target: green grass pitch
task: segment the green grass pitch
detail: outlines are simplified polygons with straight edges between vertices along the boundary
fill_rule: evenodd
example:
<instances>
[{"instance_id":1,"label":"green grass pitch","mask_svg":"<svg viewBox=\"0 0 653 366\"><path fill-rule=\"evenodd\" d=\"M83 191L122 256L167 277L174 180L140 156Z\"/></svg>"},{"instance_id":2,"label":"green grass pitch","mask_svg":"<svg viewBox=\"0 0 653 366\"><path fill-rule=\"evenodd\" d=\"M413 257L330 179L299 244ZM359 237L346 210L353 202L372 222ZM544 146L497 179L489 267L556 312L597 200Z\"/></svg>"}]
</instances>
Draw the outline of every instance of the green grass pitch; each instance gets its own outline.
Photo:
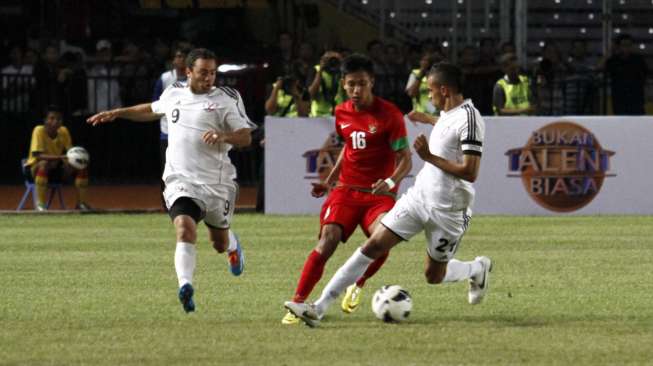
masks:
<instances>
[{"instance_id":1,"label":"green grass pitch","mask_svg":"<svg viewBox=\"0 0 653 366\"><path fill-rule=\"evenodd\" d=\"M369 365L508 364L613 365L653 363L653 217L621 216L597 217L475 217L456 257L465 260L481 254L490 256L495 262L490 291L482 305L468 306L466 284L428 285L423 278L425 246L422 234L395 249L383 269L366 286L362 309L351 315L345 315L334 305L319 329L280 325L284 300L290 299L304 260L317 239L318 219L312 215L287 217L237 214L233 225L243 241L247 260L245 273L237 279L228 272L226 257L212 252L203 224L200 228L198 263L195 278L197 312L185 315L176 297L176 278L173 267L174 231L167 217L161 214L137 215L6 215L0 217L0 365ZM391 326L375 319L369 304L373 292L383 284L400 284L411 292L415 304L409 322ZM326 281L364 239L359 232L333 256L312 297L316 299Z\"/></svg>"}]
</instances>

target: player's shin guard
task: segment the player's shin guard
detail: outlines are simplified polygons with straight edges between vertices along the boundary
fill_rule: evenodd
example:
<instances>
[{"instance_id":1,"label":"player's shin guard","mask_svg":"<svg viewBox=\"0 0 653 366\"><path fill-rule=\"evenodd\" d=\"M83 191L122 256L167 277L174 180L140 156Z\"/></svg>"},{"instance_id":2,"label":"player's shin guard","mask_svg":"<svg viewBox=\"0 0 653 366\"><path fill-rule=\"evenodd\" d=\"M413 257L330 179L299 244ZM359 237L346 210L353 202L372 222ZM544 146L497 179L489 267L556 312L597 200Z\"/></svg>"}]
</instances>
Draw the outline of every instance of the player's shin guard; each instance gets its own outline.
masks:
<instances>
[{"instance_id":1,"label":"player's shin guard","mask_svg":"<svg viewBox=\"0 0 653 366\"><path fill-rule=\"evenodd\" d=\"M366 256L362 253L361 248L358 248L354 253L334 275L322 292L321 296L315 303L316 310L320 315L324 314L330 305L347 287L355 282L364 273L367 268L373 261L373 259Z\"/></svg>"},{"instance_id":2,"label":"player's shin guard","mask_svg":"<svg viewBox=\"0 0 653 366\"><path fill-rule=\"evenodd\" d=\"M78 203L86 203L88 182L88 169L82 169L77 172L75 179L75 186L77 190L78 197Z\"/></svg>"},{"instance_id":3,"label":"player's shin guard","mask_svg":"<svg viewBox=\"0 0 653 366\"><path fill-rule=\"evenodd\" d=\"M34 180L37 197L38 205L45 206L47 197L47 190L48 180L47 171L44 169L37 169L35 178Z\"/></svg>"},{"instance_id":4,"label":"player's shin guard","mask_svg":"<svg viewBox=\"0 0 653 366\"><path fill-rule=\"evenodd\" d=\"M304 302L310 294L317 283L321 279L327 259L322 254L315 250L313 250L309 255L305 263L293 298L293 302Z\"/></svg>"},{"instance_id":5,"label":"player's shin guard","mask_svg":"<svg viewBox=\"0 0 653 366\"><path fill-rule=\"evenodd\" d=\"M374 276L377 271L381 268L389 256L389 251L383 255L375 260L370 264L365 272L356 282L357 287L362 288L365 284L366 280Z\"/></svg>"},{"instance_id":6,"label":"player's shin guard","mask_svg":"<svg viewBox=\"0 0 653 366\"><path fill-rule=\"evenodd\" d=\"M174 262L180 288L187 283L192 283L194 271L196 266L196 249L195 244L183 242L177 242L174 258Z\"/></svg>"}]
</instances>

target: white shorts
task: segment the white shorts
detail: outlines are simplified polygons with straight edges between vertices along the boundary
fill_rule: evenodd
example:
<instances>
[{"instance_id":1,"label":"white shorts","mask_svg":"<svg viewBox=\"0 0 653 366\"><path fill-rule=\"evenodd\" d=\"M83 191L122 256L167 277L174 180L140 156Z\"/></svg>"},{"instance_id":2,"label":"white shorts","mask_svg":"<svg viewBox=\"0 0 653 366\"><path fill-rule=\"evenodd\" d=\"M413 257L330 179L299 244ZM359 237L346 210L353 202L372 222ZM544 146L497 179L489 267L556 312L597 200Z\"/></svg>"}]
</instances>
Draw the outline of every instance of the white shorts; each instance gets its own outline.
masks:
<instances>
[{"instance_id":1,"label":"white shorts","mask_svg":"<svg viewBox=\"0 0 653 366\"><path fill-rule=\"evenodd\" d=\"M427 253L434 260L440 262L447 262L453 258L471 219L471 209L456 211L445 211L425 206L408 195L404 194L396 203L392 210L383 217L381 223L398 236L407 241L419 232L424 230L427 242Z\"/></svg>"},{"instance_id":2,"label":"white shorts","mask_svg":"<svg viewBox=\"0 0 653 366\"><path fill-rule=\"evenodd\" d=\"M182 197L187 197L192 199L200 208L204 216L204 222L210 227L222 229L229 228L233 217L238 190L238 186L236 183L228 184L195 184L180 176L169 176L165 182L164 199L169 210L176 200Z\"/></svg>"}]
</instances>

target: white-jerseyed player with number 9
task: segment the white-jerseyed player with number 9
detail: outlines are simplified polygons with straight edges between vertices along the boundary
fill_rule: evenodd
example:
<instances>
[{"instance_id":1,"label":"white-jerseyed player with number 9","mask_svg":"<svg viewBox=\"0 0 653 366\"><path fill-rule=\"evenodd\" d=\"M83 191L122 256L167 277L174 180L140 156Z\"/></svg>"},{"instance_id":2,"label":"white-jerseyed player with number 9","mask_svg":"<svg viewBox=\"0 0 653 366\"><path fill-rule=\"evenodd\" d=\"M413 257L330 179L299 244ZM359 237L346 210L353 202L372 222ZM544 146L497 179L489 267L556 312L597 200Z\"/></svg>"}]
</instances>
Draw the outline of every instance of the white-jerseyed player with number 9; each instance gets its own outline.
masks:
<instances>
[{"instance_id":1,"label":"white-jerseyed player with number 9","mask_svg":"<svg viewBox=\"0 0 653 366\"><path fill-rule=\"evenodd\" d=\"M121 118L137 121L157 121L164 114L169 122L169 142L166 154L166 164L163 176L166 187L164 195L176 232L177 241L174 262L179 284L178 296L184 310L189 313L195 310L193 276L196 264L196 254L197 224L203 219L208 229L210 241L218 253L227 252L230 269L233 275L239 276L244 270L244 256L238 238L230 229L238 188L235 182L236 170L229 160L228 153L232 146L242 147L251 144L251 131L255 126L247 117L240 94L230 87L214 87L217 69L217 61L214 53L206 49L193 49L186 58L188 82L186 86L176 83L167 88L156 102L101 112L89 118L87 122L93 125L109 122Z\"/></svg>"}]
</instances>

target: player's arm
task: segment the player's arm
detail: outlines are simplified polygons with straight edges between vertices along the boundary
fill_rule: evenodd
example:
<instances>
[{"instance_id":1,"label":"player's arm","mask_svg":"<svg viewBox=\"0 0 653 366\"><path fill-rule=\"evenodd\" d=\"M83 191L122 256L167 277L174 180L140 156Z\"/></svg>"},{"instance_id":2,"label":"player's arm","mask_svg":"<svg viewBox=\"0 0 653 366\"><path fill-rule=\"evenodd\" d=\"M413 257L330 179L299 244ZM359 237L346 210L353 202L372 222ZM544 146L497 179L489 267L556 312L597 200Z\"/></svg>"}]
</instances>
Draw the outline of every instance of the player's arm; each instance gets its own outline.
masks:
<instances>
[{"instance_id":1,"label":"player's arm","mask_svg":"<svg viewBox=\"0 0 653 366\"><path fill-rule=\"evenodd\" d=\"M32 151L33 156L37 159L37 161L43 160L48 161L55 161L64 159L67 155L59 155L45 154L41 152L34 151L33 153Z\"/></svg>"},{"instance_id":2,"label":"player's arm","mask_svg":"<svg viewBox=\"0 0 653 366\"><path fill-rule=\"evenodd\" d=\"M379 179L372 187L372 193L376 194L389 191L399 184L404 177L409 173L412 168L412 162L410 149L406 147L395 152L395 169L392 175L385 179Z\"/></svg>"},{"instance_id":3,"label":"player's arm","mask_svg":"<svg viewBox=\"0 0 653 366\"><path fill-rule=\"evenodd\" d=\"M230 144L237 147L245 147L251 144L251 128L242 128L232 132L219 132L215 130L210 130L205 132L202 137L203 141L209 145L213 145L217 143L225 143Z\"/></svg>"},{"instance_id":4,"label":"player's arm","mask_svg":"<svg viewBox=\"0 0 653 366\"><path fill-rule=\"evenodd\" d=\"M480 167L481 154L475 151L464 152L463 157L463 162L461 163L456 162L445 159L431 153L429 149L427 137L422 134L420 134L416 139L413 146L421 159L441 169L446 172L459 178L473 183L477 178Z\"/></svg>"},{"instance_id":5,"label":"player's arm","mask_svg":"<svg viewBox=\"0 0 653 366\"><path fill-rule=\"evenodd\" d=\"M422 123L426 124L435 125L440 117L434 116L423 112L413 111L412 111L407 114L408 119L416 125L416 123Z\"/></svg>"},{"instance_id":6,"label":"player's arm","mask_svg":"<svg viewBox=\"0 0 653 366\"><path fill-rule=\"evenodd\" d=\"M94 126L105 123L111 122L118 118L121 118L139 122L143 122L158 121L163 114L154 113L151 106L151 103L146 103L128 107L115 109L98 113L88 118L86 122Z\"/></svg>"},{"instance_id":7,"label":"player's arm","mask_svg":"<svg viewBox=\"0 0 653 366\"><path fill-rule=\"evenodd\" d=\"M311 195L314 197L322 197L328 190L332 186L336 183L339 176L343 161L344 157L345 147L343 147L333 167L327 176L324 182L312 183L312 188Z\"/></svg>"}]
</instances>

